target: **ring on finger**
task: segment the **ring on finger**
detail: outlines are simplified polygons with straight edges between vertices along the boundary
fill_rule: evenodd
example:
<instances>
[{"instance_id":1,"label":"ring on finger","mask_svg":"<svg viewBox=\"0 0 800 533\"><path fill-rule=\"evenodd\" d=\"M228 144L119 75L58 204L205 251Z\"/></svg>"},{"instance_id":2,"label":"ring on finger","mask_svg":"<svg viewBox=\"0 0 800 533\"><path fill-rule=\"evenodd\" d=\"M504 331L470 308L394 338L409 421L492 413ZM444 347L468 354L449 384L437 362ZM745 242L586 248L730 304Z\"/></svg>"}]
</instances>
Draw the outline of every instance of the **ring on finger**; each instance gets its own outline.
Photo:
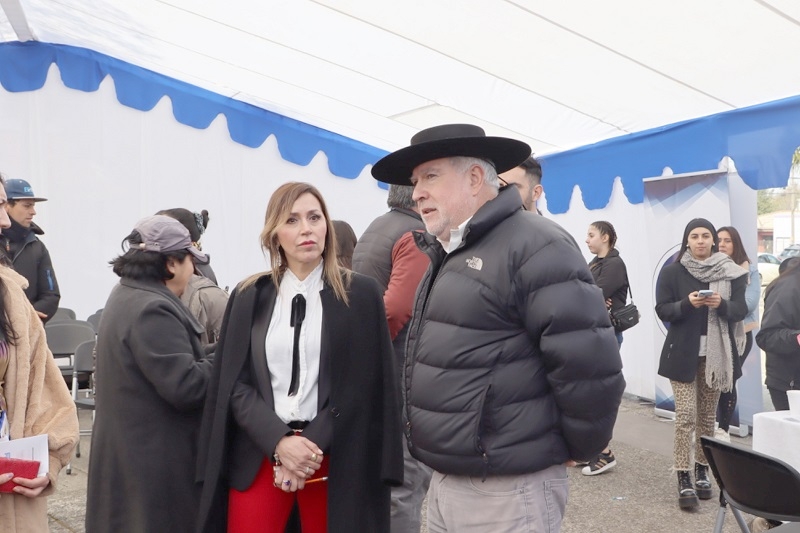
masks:
<instances>
[{"instance_id":1,"label":"ring on finger","mask_svg":"<svg viewBox=\"0 0 800 533\"><path fill-rule=\"evenodd\" d=\"M307 466L305 469L305 474L308 475L309 475L311 468Z\"/></svg>"},{"instance_id":2,"label":"ring on finger","mask_svg":"<svg viewBox=\"0 0 800 533\"><path fill-rule=\"evenodd\" d=\"M286 479L286 480L283 481L283 485L287 487L291 486L291 480Z\"/></svg>"},{"instance_id":3,"label":"ring on finger","mask_svg":"<svg viewBox=\"0 0 800 533\"><path fill-rule=\"evenodd\" d=\"M315 453L312 453L311 458L312 461L316 462L318 457L319 456Z\"/></svg>"}]
</instances>

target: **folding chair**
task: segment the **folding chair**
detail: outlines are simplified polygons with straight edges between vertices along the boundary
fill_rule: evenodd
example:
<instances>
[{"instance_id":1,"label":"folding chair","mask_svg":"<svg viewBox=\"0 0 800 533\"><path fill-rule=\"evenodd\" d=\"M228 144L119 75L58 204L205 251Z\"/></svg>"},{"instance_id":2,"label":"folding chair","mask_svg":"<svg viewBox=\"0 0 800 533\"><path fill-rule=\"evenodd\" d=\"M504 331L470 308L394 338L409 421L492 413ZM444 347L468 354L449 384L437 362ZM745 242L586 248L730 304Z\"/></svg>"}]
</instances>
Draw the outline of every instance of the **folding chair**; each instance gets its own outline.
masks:
<instances>
[{"instance_id":1,"label":"folding chair","mask_svg":"<svg viewBox=\"0 0 800 533\"><path fill-rule=\"evenodd\" d=\"M48 347L56 359L68 358L68 365L59 364L62 373L65 377L65 381L69 384L71 380L73 367L72 358L76 349L81 343L95 339L95 334L94 330L88 322L73 320L71 321L48 322L45 326Z\"/></svg>"},{"instance_id":2,"label":"folding chair","mask_svg":"<svg viewBox=\"0 0 800 533\"><path fill-rule=\"evenodd\" d=\"M779 533L800 533L800 474L793 467L778 459L735 445L707 437L702 437L702 446L720 490L720 505L715 526L714 533L721 533L724 524L726 508L728 503L736 520L743 533L751 533L740 511L768 519L789 522L770 530Z\"/></svg>"},{"instance_id":3,"label":"folding chair","mask_svg":"<svg viewBox=\"0 0 800 533\"><path fill-rule=\"evenodd\" d=\"M99 327L102 311L103 309L101 308L87 318L87 322L94 328L95 332L99 332Z\"/></svg>"},{"instance_id":4,"label":"folding chair","mask_svg":"<svg viewBox=\"0 0 800 533\"><path fill-rule=\"evenodd\" d=\"M50 319L50 322L58 322L76 320L76 314L74 310L67 308L59 307L54 314Z\"/></svg>"},{"instance_id":5,"label":"folding chair","mask_svg":"<svg viewBox=\"0 0 800 533\"><path fill-rule=\"evenodd\" d=\"M78 376L81 374L91 376L94 372L94 352L96 341L93 339L82 343L75 349L74 358L71 393L77 409L92 410L92 420L94 420L95 401L93 397L79 398L80 381ZM86 435L91 435L91 429L86 430L80 430L79 436ZM80 437L76 449L76 457L80 457ZM93 396L93 388L90 380L89 395ZM71 475L71 462L67 467L66 473Z\"/></svg>"}]
</instances>

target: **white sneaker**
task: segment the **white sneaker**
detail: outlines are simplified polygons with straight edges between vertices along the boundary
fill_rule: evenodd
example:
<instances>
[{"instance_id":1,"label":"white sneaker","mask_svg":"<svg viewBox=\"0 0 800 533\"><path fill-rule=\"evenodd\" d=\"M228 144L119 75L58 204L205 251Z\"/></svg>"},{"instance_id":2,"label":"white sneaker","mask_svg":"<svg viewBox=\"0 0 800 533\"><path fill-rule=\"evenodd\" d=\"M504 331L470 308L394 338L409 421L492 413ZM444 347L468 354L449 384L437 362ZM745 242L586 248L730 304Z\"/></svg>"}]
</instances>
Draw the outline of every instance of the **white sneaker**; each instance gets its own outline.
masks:
<instances>
[{"instance_id":1,"label":"white sneaker","mask_svg":"<svg viewBox=\"0 0 800 533\"><path fill-rule=\"evenodd\" d=\"M721 428L717 428L715 431L714 436L715 439L729 443L730 443L730 437L729 433Z\"/></svg>"}]
</instances>

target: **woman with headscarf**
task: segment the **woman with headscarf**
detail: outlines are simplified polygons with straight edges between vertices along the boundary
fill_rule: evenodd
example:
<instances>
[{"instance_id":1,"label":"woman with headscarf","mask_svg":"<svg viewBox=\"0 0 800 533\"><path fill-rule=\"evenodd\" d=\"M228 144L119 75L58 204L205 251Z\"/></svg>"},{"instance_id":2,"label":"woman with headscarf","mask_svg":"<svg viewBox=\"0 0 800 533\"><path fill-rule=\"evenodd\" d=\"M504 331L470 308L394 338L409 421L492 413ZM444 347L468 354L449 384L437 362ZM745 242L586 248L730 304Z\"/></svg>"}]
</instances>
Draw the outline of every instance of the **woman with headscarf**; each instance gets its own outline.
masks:
<instances>
[{"instance_id":1,"label":"woman with headscarf","mask_svg":"<svg viewBox=\"0 0 800 533\"><path fill-rule=\"evenodd\" d=\"M46 475L29 478L15 476L13 472L0 472L0 486L12 480L15 486L10 493L0 495L0 532L48 532L47 497L54 491L59 472L69 461L80 436L76 408L57 364L48 348L43 323L23 292L28 281L0 261L0 440L11 440L47 434L49 462L49 469ZM6 195L0 176L0 228L6 229L11 225L5 208Z\"/></svg>"},{"instance_id":2,"label":"woman with headscarf","mask_svg":"<svg viewBox=\"0 0 800 533\"><path fill-rule=\"evenodd\" d=\"M167 216L155 215L139 221L124 241L127 251L111 261L113 270L121 279L108 298L98 334L96 376L96 416L93 427L87 496L86 532L163 532L176 533L193 531L201 488L194 483L197 454L197 440L212 362L204 353L199 337L203 328L179 300L195 269L195 261L202 262L207 259L192 243L189 233L181 223Z\"/></svg>"},{"instance_id":3,"label":"woman with headscarf","mask_svg":"<svg viewBox=\"0 0 800 533\"><path fill-rule=\"evenodd\" d=\"M282 533L293 506L297 505L303 533L351 531L389 532L390 486L402 484L403 468L400 421L400 402L391 343L381 290L373 279L352 272L338 265L332 225L323 199L317 188L305 183L287 183L278 188L270 198L261 235L262 247L269 252L272 271L247 278L234 290L227 310L204 415L198 476L204 484L198 526L201 531Z\"/></svg>"},{"instance_id":4,"label":"woman with headscarf","mask_svg":"<svg viewBox=\"0 0 800 533\"><path fill-rule=\"evenodd\" d=\"M677 260L663 269L657 282L655 311L661 320L670 324L661 354L658 374L669 379L674 393L675 409L674 468L678 475L679 507L686 510L696 508L700 499L711 499L712 493L707 462L700 441L701 436L713 437L717 403L721 391L730 391L740 373L739 356L744 344L744 335L741 322L747 314L745 295L747 271L735 264L728 255L718 252L718 237L714 227L707 219L697 218L687 223ZM694 436L695 482L693 487L690 469L693 436Z\"/></svg>"}]
</instances>

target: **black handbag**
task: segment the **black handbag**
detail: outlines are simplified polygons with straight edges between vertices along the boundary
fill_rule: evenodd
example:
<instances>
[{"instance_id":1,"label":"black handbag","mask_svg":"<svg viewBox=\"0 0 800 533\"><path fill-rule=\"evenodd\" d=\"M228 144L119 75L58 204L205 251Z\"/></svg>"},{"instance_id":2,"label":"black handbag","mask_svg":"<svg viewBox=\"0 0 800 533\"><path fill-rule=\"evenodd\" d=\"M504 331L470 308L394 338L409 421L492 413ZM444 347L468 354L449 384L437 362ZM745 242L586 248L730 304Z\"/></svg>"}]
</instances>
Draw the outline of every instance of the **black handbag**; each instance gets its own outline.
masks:
<instances>
[{"instance_id":1,"label":"black handbag","mask_svg":"<svg viewBox=\"0 0 800 533\"><path fill-rule=\"evenodd\" d=\"M640 319L640 314L633 301L632 292L629 284L628 291L631 297L631 303L615 310L609 310L610 318L616 332L622 332L638 324Z\"/></svg>"}]
</instances>

